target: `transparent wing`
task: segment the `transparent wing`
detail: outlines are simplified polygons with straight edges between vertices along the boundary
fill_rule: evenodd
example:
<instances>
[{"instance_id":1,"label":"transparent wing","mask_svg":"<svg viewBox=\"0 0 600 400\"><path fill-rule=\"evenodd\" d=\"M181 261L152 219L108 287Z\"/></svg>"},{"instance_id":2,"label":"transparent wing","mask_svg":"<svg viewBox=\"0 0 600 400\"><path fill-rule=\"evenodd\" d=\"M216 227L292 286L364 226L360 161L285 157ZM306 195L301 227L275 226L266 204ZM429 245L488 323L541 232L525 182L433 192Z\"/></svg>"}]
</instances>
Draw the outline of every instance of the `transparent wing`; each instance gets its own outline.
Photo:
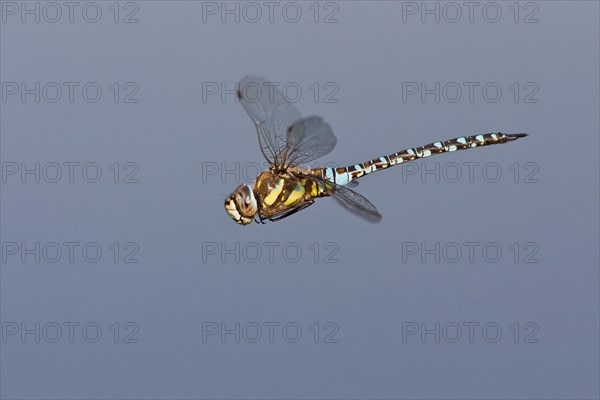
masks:
<instances>
[{"instance_id":1,"label":"transparent wing","mask_svg":"<svg viewBox=\"0 0 600 400\"><path fill-rule=\"evenodd\" d=\"M297 165L307 163L329 153L335 146L337 141L329 125L323 121L322 117L312 116L298 121L291 126L287 133L287 144L284 156L284 161L286 165Z\"/></svg>"},{"instance_id":2,"label":"transparent wing","mask_svg":"<svg viewBox=\"0 0 600 400\"><path fill-rule=\"evenodd\" d=\"M326 189L327 193L346 209L354 214L363 218L370 222L379 222L382 218L375 206L368 200L365 197L349 188L358 186L358 183L352 182L345 186L337 185L330 181L315 177L316 176L310 176L310 178L320 181Z\"/></svg>"},{"instance_id":3,"label":"transparent wing","mask_svg":"<svg viewBox=\"0 0 600 400\"><path fill-rule=\"evenodd\" d=\"M241 81L236 94L242 105L256 126L261 150L265 158L272 164L280 166L284 164L284 154L290 154L286 151L287 135L294 123L301 120L301 115L293 105L287 101L275 84L256 76L247 76Z\"/></svg>"},{"instance_id":4,"label":"transparent wing","mask_svg":"<svg viewBox=\"0 0 600 400\"><path fill-rule=\"evenodd\" d=\"M332 193L332 197L345 208L354 214L363 218L370 222L379 222L382 218L374 205L369 202L365 197L354 191L344 186L336 185Z\"/></svg>"},{"instance_id":5,"label":"transparent wing","mask_svg":"<svg viewBox=\"0 0 600 400\"><path fill-rule=\"evenodd\" d=\"M303 119L297 109L287 101L275 84L257 76L247 76L240 83L237 93L238 99L256 126L261 150L265 158L272 164L283 167L308 163L328 153L335 147L336 139L329 125L319 117L310 117Z\"/></svg>"}]
</instances>

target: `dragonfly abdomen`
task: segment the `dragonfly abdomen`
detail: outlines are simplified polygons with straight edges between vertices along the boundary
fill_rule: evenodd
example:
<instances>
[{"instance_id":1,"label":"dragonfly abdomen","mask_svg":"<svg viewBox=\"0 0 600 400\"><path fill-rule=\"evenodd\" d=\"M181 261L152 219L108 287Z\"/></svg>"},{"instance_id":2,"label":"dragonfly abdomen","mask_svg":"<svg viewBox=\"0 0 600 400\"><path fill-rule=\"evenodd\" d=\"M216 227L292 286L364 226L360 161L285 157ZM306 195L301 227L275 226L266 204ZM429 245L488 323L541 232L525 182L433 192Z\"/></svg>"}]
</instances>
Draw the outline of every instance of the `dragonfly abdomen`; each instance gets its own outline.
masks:
<instances>
[{"instance_id":1,"label":"dragonfly abdomen","mask_svg":"<svg viewBox=\"0 0 600 400\"><path fill-rule=\"evenodd\" d=\"M521 133L513 134L495 133L489 133L470 136L465 136L443 141L439 141L418 147L406 149L390 155L373 159L367 162L339 168L327 168L323 169L323 178L340 185L345 185L354 180L371 173L396 165L437 154L439 154L489 145L506 143L528 135Z\"/></svg>"}]
</instances>

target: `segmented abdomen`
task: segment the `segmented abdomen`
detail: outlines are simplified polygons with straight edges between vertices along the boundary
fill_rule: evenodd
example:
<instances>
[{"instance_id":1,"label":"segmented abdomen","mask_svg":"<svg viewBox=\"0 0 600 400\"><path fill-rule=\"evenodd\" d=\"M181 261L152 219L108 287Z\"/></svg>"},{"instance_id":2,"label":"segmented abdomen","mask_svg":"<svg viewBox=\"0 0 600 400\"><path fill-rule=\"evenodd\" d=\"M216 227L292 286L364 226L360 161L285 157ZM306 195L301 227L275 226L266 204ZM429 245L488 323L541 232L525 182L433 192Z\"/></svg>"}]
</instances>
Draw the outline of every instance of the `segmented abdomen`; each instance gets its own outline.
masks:
<instances>
[{"instance_id":1,"label":"segmented abdomen","mask_svg":"<svg viewBox=\"0 0 600 400\"><path fill-rule=\"evenodd\" d=\"M449 140L435 142L419 147L406 149L401 151L387 156L383 156L363 163L341 168L323 168L323 178L336 183L339 185L344 185L364 175L396 165L437 154L473 148L488 145L505 143L528 135L522 133L514 134L492 133L464 137L460 137Z\"/></svg>"}]
</instances>

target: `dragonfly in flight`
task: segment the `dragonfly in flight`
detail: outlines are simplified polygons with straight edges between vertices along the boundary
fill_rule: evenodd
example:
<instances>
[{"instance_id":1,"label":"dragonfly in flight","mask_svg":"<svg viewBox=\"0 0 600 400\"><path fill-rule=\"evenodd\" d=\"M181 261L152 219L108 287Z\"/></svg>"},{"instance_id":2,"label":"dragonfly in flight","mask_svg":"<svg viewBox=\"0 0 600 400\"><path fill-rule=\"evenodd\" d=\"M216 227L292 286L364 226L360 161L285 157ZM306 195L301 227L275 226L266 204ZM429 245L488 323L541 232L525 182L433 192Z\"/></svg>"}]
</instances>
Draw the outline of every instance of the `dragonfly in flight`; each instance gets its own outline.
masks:
<instances>
[{"instance_id":1,"label":"dragonfly in flight","mask_svg":"<svg viewBox=\"0 0 600 400\"><path fill-rule=\"evenodd\" d=\"M331 197L349 211L371 222L381 221L381 216L374 205L361 195L349 188L357 185L356 179L377 171L393 166L438 154L489 145L507 143L528 135L524 133L491 133L460 137L448 140L434 142L420 147L410 148L362 163L339 168L310 168L301 166L331 152L337 141L329 125L317 116L302 118L298 111L273 84L255 76L247 76L240 82L237 92L237 97L256 127L261 151L269 164L269 168L261 173L252 185L242 184L225 200L226 213L238 224L246 225L252 222L279 221L311 205L320 197Z\"/></svg>"}]
</instances>

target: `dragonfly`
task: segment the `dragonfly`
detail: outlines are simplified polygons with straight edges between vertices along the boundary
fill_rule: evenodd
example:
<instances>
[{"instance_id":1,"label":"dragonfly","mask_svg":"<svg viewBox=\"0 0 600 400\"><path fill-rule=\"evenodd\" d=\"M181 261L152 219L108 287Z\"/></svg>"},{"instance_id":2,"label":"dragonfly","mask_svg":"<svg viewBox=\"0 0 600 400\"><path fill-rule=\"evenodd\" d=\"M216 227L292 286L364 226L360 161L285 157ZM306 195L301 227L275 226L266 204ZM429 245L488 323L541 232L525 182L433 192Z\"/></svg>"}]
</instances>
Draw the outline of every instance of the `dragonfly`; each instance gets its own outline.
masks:
<instances>
[{"instance_id":1,"label":"dragonfly","mask_svg":"<svg viewBox=\"0 0 600 400\"><path fill-rule=\"evenodd\" d=\"M238 224L247 225L253 222L280 221L310 206L320 197L331 197L352 213L370 222L379 222L382 217L374 205L362 195L351 189L357 185L356 179L372 173L419 159L443 153L514 141L528 135L524 133L490 133L459 137L448 140L435 142L418 147L405 149L389 155L378 157L366 162L338 168L329 167L317 168L302 166L331 152L337 140L330 126L319 116L302 117L298 111L284 96L275 84L257 76L248 76L238 83L237 98L255 125L261 151L268 163L268 169L260 173L252 184L241 184L225 201L225 211Z\"/></svg>"}]
</instances>

